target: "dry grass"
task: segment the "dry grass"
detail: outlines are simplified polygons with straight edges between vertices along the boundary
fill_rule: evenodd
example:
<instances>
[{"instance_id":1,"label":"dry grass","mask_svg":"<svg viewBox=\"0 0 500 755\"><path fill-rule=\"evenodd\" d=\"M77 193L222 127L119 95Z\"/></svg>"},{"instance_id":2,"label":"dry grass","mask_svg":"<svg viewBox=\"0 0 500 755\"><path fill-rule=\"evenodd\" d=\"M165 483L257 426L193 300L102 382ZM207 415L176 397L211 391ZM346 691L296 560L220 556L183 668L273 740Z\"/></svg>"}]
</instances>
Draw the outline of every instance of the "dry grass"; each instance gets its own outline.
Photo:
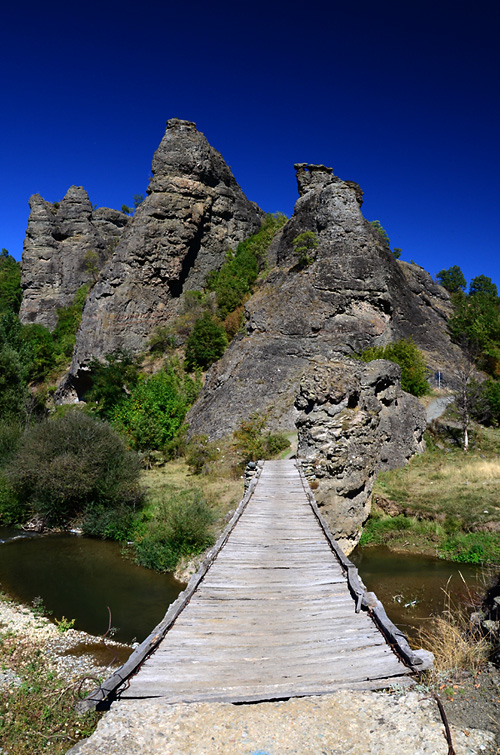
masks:
<instances>
[{"instance_id":1,"label":"dry grass","mask_svg":"<svg viewBox=\"0 0 500 755\"><path fill-rule=\"evenodd\" d=\"M488 660L492 649L490 644L479 627L470 620L470 614L474 605L475 599L462 577L469 599L469 605L458 605L453 599L448 588L444 588L445 602L445 607L442 614L431 618L428 623L419 630L419 639L423 646L434 654L434 666L432 674L437 678L445 674L451 674L461 670L466 670L476 674Z\"/></svg>"},{"instance_id":2,"label":"dry grass","mask_svg":"<svg viewBox=\"0 0 500 755\"><path fill-rule=\"evenodd\" d=\"M475 446L466 455L459 447L441 449L429 442L425 453L412 459L408 465L403 468L379 474L374 491L385 497L396 501L419 517L420 513L427 518L434 516L439 519L456 518L462 522L465 530L472 529L481 524L500 521L500 462L498 455L500 448L500 430L491 428L476 436Z\"/></svg>"}]
</instances>

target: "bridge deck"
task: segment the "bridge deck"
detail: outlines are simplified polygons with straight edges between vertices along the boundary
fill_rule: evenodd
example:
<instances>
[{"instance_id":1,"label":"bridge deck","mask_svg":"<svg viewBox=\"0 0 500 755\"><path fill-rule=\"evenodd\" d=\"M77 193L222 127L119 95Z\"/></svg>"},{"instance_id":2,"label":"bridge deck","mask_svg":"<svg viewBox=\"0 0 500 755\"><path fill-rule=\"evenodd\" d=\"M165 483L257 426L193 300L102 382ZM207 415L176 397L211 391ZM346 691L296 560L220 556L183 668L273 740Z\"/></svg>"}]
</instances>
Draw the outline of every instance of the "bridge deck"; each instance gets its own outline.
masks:
<instances>
[{"instance_id":1,"label":"bridge deck","mask_svg":"<svg viewBox=\"0 0 500 755\"><path fill-rule=\"evenodd\" d=\"M235 527L191 598L153 654L145 661L126 689L120 693L120 698L163 698L165 702L215 700L237 702L326 693L341 688L378 688L393 682L404 682L410 669L401 662L389 646L369 615L364 611L357 613L342 569L310 505L298 471L293 461L265 462L255 490Z\"/></svg>"}]
</instances>

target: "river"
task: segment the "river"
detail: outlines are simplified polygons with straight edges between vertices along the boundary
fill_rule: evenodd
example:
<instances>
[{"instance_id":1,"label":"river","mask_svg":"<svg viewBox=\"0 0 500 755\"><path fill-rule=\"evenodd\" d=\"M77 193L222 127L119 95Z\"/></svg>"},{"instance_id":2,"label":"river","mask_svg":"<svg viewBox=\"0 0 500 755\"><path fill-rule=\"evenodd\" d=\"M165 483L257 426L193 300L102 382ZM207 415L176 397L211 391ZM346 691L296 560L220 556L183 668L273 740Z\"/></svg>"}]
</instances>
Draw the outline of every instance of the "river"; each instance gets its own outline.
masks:
<instances>
[{"instance_id":1,"label":"river","mask_svg":"<svg viewBox=\"0 0 500 755\"><path fill-rule=\"evenodd\" d=\"M17 601L30 605L34 598L40 597L53 618L75 619L75 628L97 635L103 634L108 629L108 605L111 611L112 626L117 628L113 638L123 642L142 641L163 617L169 605L185 586L168 574L159 574L138 566L121 555L122 546L116 543L66 534L48 535L23 534L18 530L2 528L0 532L0 588ZM383 547L356 549L351 557L368 589L377 593L392 621L411 635L430 614L441 612L444 604L444 590L449 582L449 588L457 602L467 602L468 598L461 573L473 592L485 592L482 569L426 557L394 553Z\"/></svg>"}]
</instances>

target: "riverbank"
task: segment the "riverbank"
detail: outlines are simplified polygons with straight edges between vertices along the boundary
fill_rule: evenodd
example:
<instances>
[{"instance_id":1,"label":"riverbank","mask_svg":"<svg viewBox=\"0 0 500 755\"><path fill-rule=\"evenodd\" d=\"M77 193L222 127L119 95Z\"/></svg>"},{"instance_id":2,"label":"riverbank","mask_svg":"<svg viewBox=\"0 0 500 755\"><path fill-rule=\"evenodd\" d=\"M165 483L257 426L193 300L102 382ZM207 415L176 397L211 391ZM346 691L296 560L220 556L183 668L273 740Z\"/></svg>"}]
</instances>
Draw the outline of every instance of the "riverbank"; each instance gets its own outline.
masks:
<instances>
[{"instance_id":1,"label":"riverbank","mask_svg":"<svg viewBox=\"0 0 500 755\"><path fill-rule=\"evenodd\" d=\"M0 738L2 755L39 755L43 753L58 755L65 752L81 738L90 736L101 715L95 712L79 717L74 709L77 699L92 689L114 669L121 665L131 652L131 647L72 629L61 631L69 622L61 622L59 628L46 618L29 609L1 596L0 601Z\"/></svg>"},{"instance_id":2,"label":"riverbank","mask_svg":"<svg viewBox=\"0 0 500 755\"><path fill-rule=\"evenodd\" d=\"M391 549L430 555L464 563L500 565L500 429L476 426L472 429L470 449L466 455L457 443L458 430L452 420L437 420L426 434L427 448L423 454L416 456L403 468L379 474L374 488L372 512L362 534L361 545L386 545Z\"/></svg>"}]
</instances>

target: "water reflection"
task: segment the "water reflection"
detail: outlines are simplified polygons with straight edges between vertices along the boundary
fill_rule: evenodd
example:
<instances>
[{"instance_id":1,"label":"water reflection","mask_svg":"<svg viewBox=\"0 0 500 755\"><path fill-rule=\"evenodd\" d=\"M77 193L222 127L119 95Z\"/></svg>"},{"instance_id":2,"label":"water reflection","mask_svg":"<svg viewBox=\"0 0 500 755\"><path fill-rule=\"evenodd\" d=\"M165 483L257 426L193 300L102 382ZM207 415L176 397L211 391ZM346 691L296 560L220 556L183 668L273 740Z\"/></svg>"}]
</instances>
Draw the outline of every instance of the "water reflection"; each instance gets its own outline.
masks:
<instances>
[{"instance_id":1,"label":"water reflection","mask_svg":"<svg viewBox=\"0 0 500 755\"><path fill-rule=\"evenodd\" d=\"M469 604L469 593L483 595L487 578L483 568L468 564L461 564L423 556L392 552L387 547L356 548L349 558L357 565L361 578L369 590L373 591L382 602L390 619L398 626L410 635L415 636L418 628L430 615L442 613L445 601L445 590L450 592L454 601L463 604Z\"/></svg>"},{"instance_id":2,"label":"water reflection","mask_svg":"<svg viewBox=\"0 0 500 755\"><path fill-rule=\"evenodd\" d=\"M174 601L184 586L169 575L162 575L140 567L120 555L122 545L115 543L64 534L41 536L0 527L0 588L14 599L30 605L34 597L40 596L53 617L76 618L75 628L99 635L108 629L108 605L112 614L112 625L118 628L114 638L123 642L142 641L163 617L170 603Z\"/></svg>"}]
</instances>

